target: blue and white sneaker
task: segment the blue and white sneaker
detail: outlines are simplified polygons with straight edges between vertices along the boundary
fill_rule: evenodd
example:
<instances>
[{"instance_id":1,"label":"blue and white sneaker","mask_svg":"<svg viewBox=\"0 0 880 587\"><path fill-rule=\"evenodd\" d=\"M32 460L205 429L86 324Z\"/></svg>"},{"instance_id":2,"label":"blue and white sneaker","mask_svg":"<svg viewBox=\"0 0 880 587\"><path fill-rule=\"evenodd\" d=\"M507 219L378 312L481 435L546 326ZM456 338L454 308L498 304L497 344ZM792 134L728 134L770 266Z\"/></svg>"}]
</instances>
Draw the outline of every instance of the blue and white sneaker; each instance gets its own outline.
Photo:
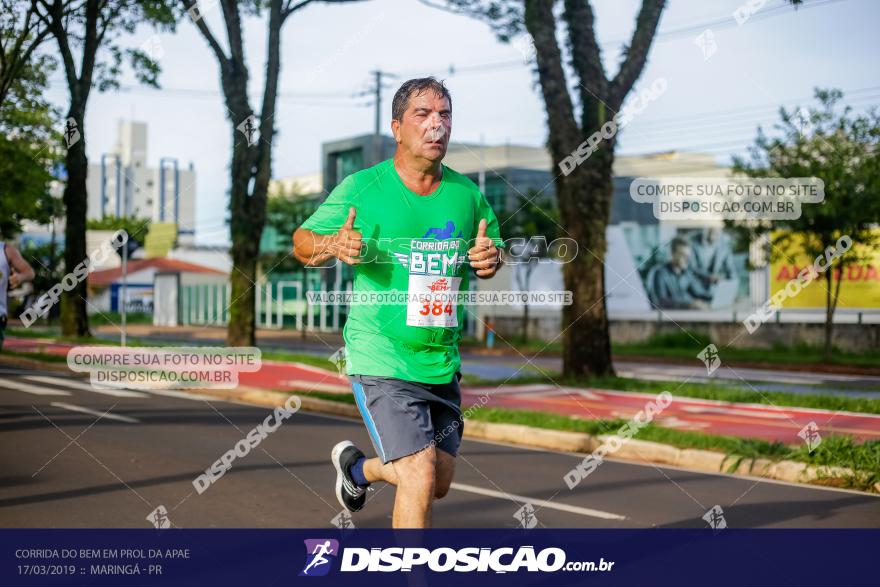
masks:
<instances>
[{"instance_id":1,"label":"blue and white sneaker","mask_svg":"<svg viewBox=\"0 0 880 587\"><path fill-rule=\"evenodd\" d=\"M365 457L364 453L351 442L346 440L337 444L331 451L331 460L337 473L336 488L336 495L339 502L344 508L351 512L356 512L364 507L367 488L358 486L350 472L350 468L358 459Z\"/></svg>"}]
</instances>

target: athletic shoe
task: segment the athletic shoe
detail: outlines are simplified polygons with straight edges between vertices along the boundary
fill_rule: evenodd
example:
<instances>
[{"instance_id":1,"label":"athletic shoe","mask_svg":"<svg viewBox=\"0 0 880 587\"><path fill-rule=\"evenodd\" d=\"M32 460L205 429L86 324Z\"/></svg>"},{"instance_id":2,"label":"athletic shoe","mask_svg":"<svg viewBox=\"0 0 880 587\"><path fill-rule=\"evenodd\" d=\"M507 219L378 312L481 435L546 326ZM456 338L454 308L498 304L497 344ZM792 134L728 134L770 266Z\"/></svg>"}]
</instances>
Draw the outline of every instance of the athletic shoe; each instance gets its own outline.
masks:
<instances>
[{"instance_id":1,"label":"athletic shoe","mask_svg":"<svg viewBox=\"0 0 880 587\"><path fill-rule=\"evenodd\" d=\"M365 501L366 488L358 486L351 475L350 468L358 459L366 455L349 441L342 441L332 448L331 460L337 473L336 488L336 495L340 504L350 512L356 512L363 508Z\"/></svg>"}]
</instances>

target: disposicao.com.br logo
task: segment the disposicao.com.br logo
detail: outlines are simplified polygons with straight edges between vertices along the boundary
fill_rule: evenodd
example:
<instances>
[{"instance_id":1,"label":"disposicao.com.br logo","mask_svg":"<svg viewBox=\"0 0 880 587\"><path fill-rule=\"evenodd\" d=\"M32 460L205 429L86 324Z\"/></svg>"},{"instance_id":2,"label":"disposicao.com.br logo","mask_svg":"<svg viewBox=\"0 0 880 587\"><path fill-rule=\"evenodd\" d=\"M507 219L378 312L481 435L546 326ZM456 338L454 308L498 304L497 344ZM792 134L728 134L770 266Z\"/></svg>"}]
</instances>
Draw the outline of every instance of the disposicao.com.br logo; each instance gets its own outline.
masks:
<instances>
[{"instance_id":1,"label":"disposicao.com.br logo","mask_svg":"<svg viewBox=\"0 0 880 587\"><path fill-rule=\"evenodd\" d=\"M611 561L566 561L566 552L560 548L551 547L536 551L533 546L522 546L517 548L507 547L495 548L467 547L458 549L445 547L431 549L419 547L400 547L378 548L345 547L341 553L340 572L409 572L415 567L425 567L432 572L485 572L504 573L521 571L538 572L572 571L601 572L610 571L615 563ZM331 567L332 560L338 553L338 542L330 539L305 540L308 560L300 576L313 576L326 575Z\"/></svg>"}]
</instances>

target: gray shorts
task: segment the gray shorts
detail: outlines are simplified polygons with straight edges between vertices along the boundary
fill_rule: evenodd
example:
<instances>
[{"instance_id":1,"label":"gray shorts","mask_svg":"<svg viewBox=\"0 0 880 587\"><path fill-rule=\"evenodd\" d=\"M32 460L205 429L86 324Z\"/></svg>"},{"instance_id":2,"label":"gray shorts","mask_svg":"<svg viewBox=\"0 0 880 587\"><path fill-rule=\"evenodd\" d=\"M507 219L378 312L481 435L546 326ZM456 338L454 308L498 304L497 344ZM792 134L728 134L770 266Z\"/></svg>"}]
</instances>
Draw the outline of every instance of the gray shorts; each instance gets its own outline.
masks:
<instances>
[{"instance_id":1,"label":"gray shorts","mask_svg":"<svg viewBox=\"0 0 880 587\"><path fill-rule=\"evenodd\" d=\"M460 446L464 424L461 415L461 396L458 380L460 376L456 375L449 384L428 384L383 377L352 375L350 379L357 405L367 428L378 456L384 464L415 453L432 444L453 456L457 455Z\"/></svg>"}]
</instances>

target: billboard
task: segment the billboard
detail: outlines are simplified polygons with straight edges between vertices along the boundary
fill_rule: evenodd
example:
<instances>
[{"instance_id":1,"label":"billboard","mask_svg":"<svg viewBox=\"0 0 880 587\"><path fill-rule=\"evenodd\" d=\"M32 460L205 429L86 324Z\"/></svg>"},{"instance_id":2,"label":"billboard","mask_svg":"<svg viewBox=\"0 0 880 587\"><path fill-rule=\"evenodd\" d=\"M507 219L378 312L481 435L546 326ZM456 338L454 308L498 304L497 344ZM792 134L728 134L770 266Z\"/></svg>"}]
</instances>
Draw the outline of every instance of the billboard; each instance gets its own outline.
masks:
<instances>
[{"instance_id":1,"label":"billboard","mask_svg":"<svg viewBox=\"0 0 880 587\"><path fill-rule=\"evenodd\" d=\"M738 248L732 235L719 226L696 228L681 228L659 225L643 225L623 223L608 227L607 235L608 245L605 274L608 309L612 312L658 310L729 310L739 305L748 303L749 283L747 266L748 248Z\"/></svg>"},{"instance_id":2,"label":"billboard","mask_svg":"<svg viewBox=\"0 0 880 587\"><path fill-rule=\"evenodd\" d=\"M831 265L832 277L832 295L840 280L840 291L837 309L873 309L880 308L880 250L875 249L870 255L865 246L853 241L851 250L841 257L845 264L842 272L839 267L839 261ZM792 280L796 280L801 271L812 266L816 267L817 276L799 291L797 295L785 297L782 302L782 309L808 309L825 308L828 291L823 259L818 263L801 251L802 236L794 235L782 250L778 248L770 265L770 296L784 289ZM853 263L847 262L846 256L864 258L863 262ZM875 235L880 238L880 229L875 229ZM773 234L774 240L781 234L777 232Z\"/></svg>"}]
</instances>

